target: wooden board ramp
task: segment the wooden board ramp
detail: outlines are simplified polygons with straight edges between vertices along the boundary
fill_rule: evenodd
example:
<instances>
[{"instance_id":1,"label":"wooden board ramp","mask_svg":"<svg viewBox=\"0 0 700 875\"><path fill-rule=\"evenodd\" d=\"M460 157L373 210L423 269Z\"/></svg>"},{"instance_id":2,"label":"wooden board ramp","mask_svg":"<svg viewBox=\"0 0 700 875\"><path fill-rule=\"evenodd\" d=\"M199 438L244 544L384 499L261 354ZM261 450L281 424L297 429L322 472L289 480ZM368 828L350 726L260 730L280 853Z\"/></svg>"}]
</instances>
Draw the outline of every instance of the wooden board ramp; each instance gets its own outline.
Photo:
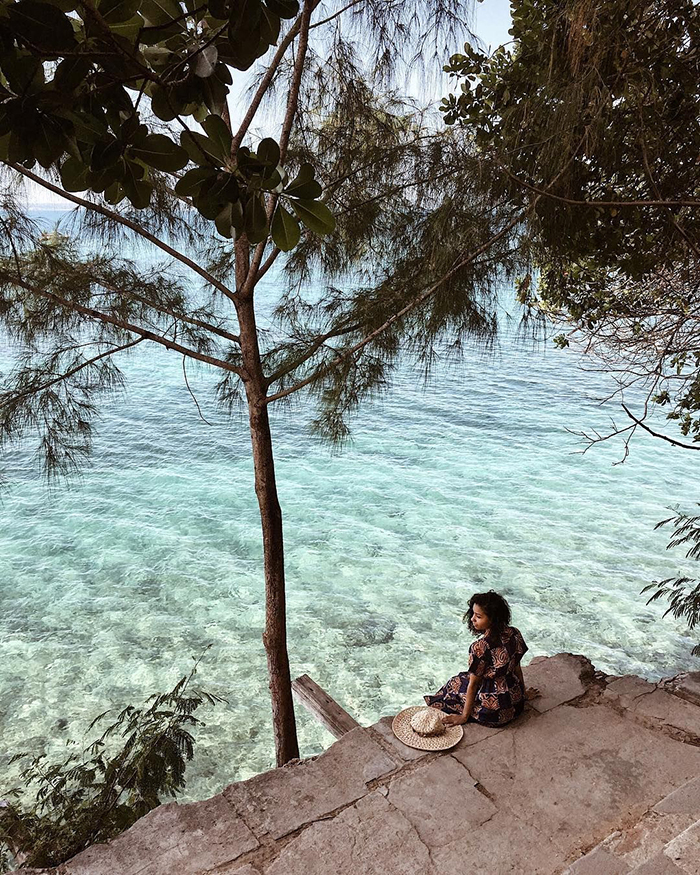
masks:
<instances>
[{"instance_id":1,"label":"wooden board ramp","mask_svg":"<svg viewBox=\"0 0 700 875\"><path fill-rule=\"evenodd\" d=\"M305 673L292 681L292 688L298 699L329 732L336 738L340 738L348 732L361 725Z\"/></svg>"}]
</instances>

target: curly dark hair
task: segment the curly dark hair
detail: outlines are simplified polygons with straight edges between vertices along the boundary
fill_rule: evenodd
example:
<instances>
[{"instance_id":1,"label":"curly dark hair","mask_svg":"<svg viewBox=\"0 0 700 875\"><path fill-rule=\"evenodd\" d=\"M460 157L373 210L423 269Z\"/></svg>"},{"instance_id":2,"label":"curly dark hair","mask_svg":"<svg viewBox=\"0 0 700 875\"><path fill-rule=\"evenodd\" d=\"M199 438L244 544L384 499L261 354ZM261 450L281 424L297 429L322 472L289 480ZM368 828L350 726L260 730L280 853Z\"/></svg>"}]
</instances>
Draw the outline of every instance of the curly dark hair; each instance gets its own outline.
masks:
<instances>
[{"instance_id":1,"label":"curly dark hair","mask_svg":"<svg viewBox=\"0 0 700 875\"><path fill-rule=\"evenodd\" d=\"M474 593L470 599L468 611L463 615L463 622L467 623L472 634L477 635L482 634L473 627L471 618L474 604L478 604L488 617L490 622L489 637L500 638L506 626L510 626L511 618L511 612L509 604L504 597L492 590L484 593Z\"/></svg>"}]
</instances>

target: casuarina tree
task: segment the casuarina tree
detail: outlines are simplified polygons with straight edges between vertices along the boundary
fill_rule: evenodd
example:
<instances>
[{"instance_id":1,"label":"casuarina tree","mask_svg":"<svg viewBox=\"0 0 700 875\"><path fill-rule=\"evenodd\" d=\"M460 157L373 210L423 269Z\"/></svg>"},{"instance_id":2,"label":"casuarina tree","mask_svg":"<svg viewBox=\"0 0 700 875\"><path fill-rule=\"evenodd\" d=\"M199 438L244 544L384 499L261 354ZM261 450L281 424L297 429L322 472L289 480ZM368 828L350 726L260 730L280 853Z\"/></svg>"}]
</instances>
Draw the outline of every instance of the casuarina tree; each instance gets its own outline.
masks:
<instances>
[{"instance_id":1,"label":"casuarina tree","mask_svg":"<svg viewBox=\"0 0 700 875\"><path fill-rule=\"evenodd\" d=\"M439 344L457 351L467 335L488 343L497 328L492 299L497 276L512 269L513 235L521 217L521 207L497 209L470 140L459 138L396 89L410 77L421 81L424 61L445 56L466 36L465 5L457 0L321 2L314 0L39 0L0 0L0 158L5 168L0 215L0 315L4 331L19 354L0 394L0 440L35 435L47 473L67 474L85 459L91 446L91 423L101 397L124 382L118 359L146 344L182 357L183 367L195 360L218 372L217 397L224 407L247 406L263 544L266 614L263 638L268 660L277 763L298 756L287 647L282 514L278 500L270 422L272 406L304 389L318 410L312 424L323 437L340 441L348 432L347 416L369 395L386 387L399 356L413 354L428 368ZM18 178L65 197L76 207L62 233L42 236L21 201ZM282 255L283 269L272 272L279 282L274 332L260 332L255 288ZM154 267L124 255L124 244L139 241L164 259ZM304 292L310 276L324 280L324 294ZM230 100L245 96L241 117L231 115Z\"/></svg>"}]
</instances>

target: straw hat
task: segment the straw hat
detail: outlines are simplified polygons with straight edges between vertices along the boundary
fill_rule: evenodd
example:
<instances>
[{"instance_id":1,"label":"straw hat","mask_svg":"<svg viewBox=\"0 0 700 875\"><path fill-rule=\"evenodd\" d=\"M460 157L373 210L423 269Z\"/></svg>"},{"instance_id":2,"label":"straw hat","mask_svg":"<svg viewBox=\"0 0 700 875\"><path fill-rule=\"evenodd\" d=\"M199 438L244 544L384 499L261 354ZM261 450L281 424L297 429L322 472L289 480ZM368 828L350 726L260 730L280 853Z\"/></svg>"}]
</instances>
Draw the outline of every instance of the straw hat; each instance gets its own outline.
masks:
<instances>
[{"instance_id":1,"label":"straw hat","mask_svg":"<svg viewBox=\"0 0 700 875\"><path fill-rule=\"evenodd\" d=\"M395 736L406 745L415 748L425 750L443 750L451 748L463 738L463 725L446 726L441 734L424 736L414 731L411 725L411 719L417 712L425 710L426 706L414 706L403 710L393 719L392 728Z\"/></svg>"}]
</instances>

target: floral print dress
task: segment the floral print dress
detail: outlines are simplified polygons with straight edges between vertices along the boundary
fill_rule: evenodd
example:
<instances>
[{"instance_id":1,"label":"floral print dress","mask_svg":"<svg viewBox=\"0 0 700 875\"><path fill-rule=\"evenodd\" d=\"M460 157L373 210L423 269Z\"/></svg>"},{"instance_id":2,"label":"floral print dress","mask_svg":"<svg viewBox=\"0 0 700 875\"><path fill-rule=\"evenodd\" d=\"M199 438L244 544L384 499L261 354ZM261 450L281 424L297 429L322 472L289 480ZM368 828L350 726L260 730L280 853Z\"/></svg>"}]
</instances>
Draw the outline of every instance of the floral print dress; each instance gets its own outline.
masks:
<instances>
[{"instance_id":1,"label":"floral print dress","mask_svg":"<svg viewBox=\"0 0 700 875\"><path fill-rule=\"evenodd\" d=\"M427 705L450 714L462 714L471 673L482 679L476 695L470 719L485 725L502 725L511 721L523 711L525 698L524 690L518 677L515 673L522 657L529 650L520 632L516 627L505 627L499 640L493 640L488 634L479 638L470 645L468 669L449 680L436 694L424 697Z\"/></svg>"}]
</instances>

